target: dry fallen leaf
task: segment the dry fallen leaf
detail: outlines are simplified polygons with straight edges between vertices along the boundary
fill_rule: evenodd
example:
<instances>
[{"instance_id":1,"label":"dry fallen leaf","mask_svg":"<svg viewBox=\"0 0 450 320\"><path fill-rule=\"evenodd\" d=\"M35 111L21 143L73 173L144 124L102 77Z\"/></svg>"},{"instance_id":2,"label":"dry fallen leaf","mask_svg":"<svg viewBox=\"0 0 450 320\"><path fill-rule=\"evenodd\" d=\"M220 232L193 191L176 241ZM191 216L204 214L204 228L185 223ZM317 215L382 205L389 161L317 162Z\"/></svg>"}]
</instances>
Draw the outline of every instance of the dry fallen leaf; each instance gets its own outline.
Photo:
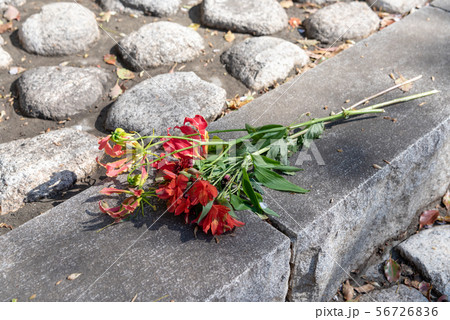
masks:
<instances>
[{"instance_id":1,"label":"dry fallen leaf","mask_svg":"<svg viewBox=\"0 0 450 320\"><path fill-rule=\"evenodd\" d=\"M100 12L99 16L102 18L97 18L96 17L97 21L103 22L107 22L108 23L112 15L115 15L116 13L112 11L107 11L109 12Z\"/></svg>"},{"instance_id":2,"label":"dry fallen leaf","mask_svg":"<svg viewBox=\"0 0 450 320\"><path fill-rule=\"evenodd\" d=\"M428 210L421 213L419 220L419 230L423 228L423 226L428 225L432 225L437 219L439 215L439 210L435 209L431 209L433 210Z\"/></svg>"},{"instance_id":3,"label":"dry fallen leaf","mask_svg":"<svg viewBox=\"0 0 450 320\"><path fill-rule=\"evenodd\" d=\"M7 116L6 115L6 113L3 109L1 112L0 110L0 122L4 121L3 120L3 117Z\"/></svg>"},{"instance_id":4,"label":"dry fallen leaf","mask_svg":"<svg viewBox=\"0 0 450 320\"><path fill-rule=\"evenodd\" d=\"M191 23L188 27L196 31L199 29L200 25L200 24L195 23Z\"/></svg>"},{"instance_id":5,"label":"dry fallen leaf","mask_svg":"<svg viewBox=\"0 0 450 320\"><path fill-rule=\"evenodd\" d=\"M129 70L124 68L118 68L117 71L117 75L120 79L124 80L128 80L133 79L135 78L135 74Z\"/></svg>"},{"instance_id":6,"label":"dry fallen leaf","mask_svg":"<svg viewBox=\"0 0 450 320\"><path fill-rule=\"evenodd\" d=\"M293 6L294 4L292 0L284 0L280 2L280 4L283 8L287 9Z\"/></svg>"},{"instance_id":7,"label":"dry fallen leaf","mask_svg":"<svg viewBox=\"0 0 450 320\"><path fill-rule=\"evenodd\" d=\"M62 281L63 280L58 280L60 281L57 281L55 285L59 285Z\"/></svg>"},{"instance_id":8,"label":"dry fallen leaf","mask_svg":"<svg viewBox=\"0 0 450 320\"><path fill-rule=\"evenodd\" d=\"M224 35L224 39L228 42L233 42L235 39L235 35L230 31L229 31Z\"/></svg>"},{"instance_id":9,"label":"dry fallen leaf","mask_svg":"<svg viewBox=\"0 0 450 320\"><path fill-rule=\"evenodd\" d=\"M0 223L0 228L9 228L11 230L14 228L12 226L5 223Z\"/></svg>"},{"instance_id":10,"label":"dry fallen leaf","mask_svg":"<svg viewBox=\"0 0 450 320\"><path fill-rule=\"evenodd\" d=\"M408 84L403 85L399 87L403 92L408 92L412 87L412 83L408 83ZM395 84L400 84L408 80L406 79L399 73L399 78L395 80Z\"/></svg>"},{"instance_id":11,"label":"dry fallen leaf","mask_svg":"<svg viewBox=\"0 0 450 320\"><path fill-rule=\"evenodd\" d=\"M114 87L110 89L109 95L112 100L113 100L119 97L125 90L124 86L123 85L119 85L118 81L117 81Z\"/></svg>"},{"instance_id":12,"label":"dry fallen leaf","mask_svg":"<svg viewBox=\"0 0 450 320\"><path fill-rule=\"evenodd\" d=\"M350 301L353 299L354 293L354 288L350 284L348 279L343 285L342 292L346 301Z\"/></svg>"},{"instance_id":13,"label":"dry fallen leaf","mask_svg":"<svg viewBox=\"0 0 450 320\"><path fill-rule=\"evenodd\" d=\"M429 302L431 297L430 296L432 288L432 285L430 283L423 281L419 283L419 290L424 296L428 298Z\"/></svg>"},{"instance_id":14,"label":"dry fallen leaf","mask_svg":"<svg viewBox=\"0 0 450 320\"><path fill-rule=\"evenodd\" d=\"M9 71L9 74L14 75L19 74L25 71L26 71L26 69L21 67L11 67Z\"/></svg>"},{"instance_id":15,"label":"dry fallen leaf","mask_svg":"<svg viewBox=\"0 0 450 320\"><path fill-rule=\"evenodd\" d=\"M300 44L307 46L314 46L318 44L319 42L318 40L308 39L302 39L300 40L296 40L296 42L298 42Z\"/></svg>"},{"instance_id":16,"label":"dry fallen leaf","mask_svg":"<svg viewBox=\"0 0 450 320\"><path fill-rule=\"evenodd\" d=\"M227 99L226 102L229 109L235 110L240 108L246 104L254 100L254 98L251 94L251 92L248 92L247 95L245 95L241 97L238 95L237 95L232 99Z\"/></svg>"},{"instance_id":17,"label":"dry fallen leaf","mask_svg":"<svg viewBox=\"0 0 450 320\"><path fill-rule=\"evenodd\" d=\"M1 34L8 31L12 31L13 29L13 25L11 21L5 24L0 25L0 34Z\"/></svg>"},{"instance_id":18,"label":"dry fallen leaf","mask_svg":"<svg viewBox=\"0 0 450 320\"><path fill-rule=\"evenodd\" d=\"M116 65L117 59L117 57L115 55L111 54L105 54L103 58L104 62L111 65Z\"/></svg>"},{"instance_id":19,"label":"dry fallen leaf","mask_svg":"<svg viewBox=\"0 0 450 320\"><path fill-rule=\"evenodd\" d=\"M9 21L15 20L20 21L20 13L18 9L11 5L9 5L7 10L6 11L3 16L5 18Z\"/></svg>"},{"instance_id":20,"label":"dry fallen leaf","mask_svg":"<svg viewBox=\"0 0 450 320\"><path fill-rule=\"evenodd\" d=\"M36 298L36 294L34 294L28 298L30 299L28 300L32 300Z\"/></svg>"},{"instance_id":21,"label":"dry fallen leaf","mask_svg":"<svg viewBox=\"0 0 450 320\"><path fill-rule=\"evenodd\" d=\"M73 280L74 280L79 277L82 273L74 273L70 275L67 277L67 279L72 281Z\"/></svg>"},{"instance_id":22,"label":"dry fallen leaf","mask_svg":"<svg viewBox=\"0 0 450 320\"><path fill-rule=\"evenodd\" d=\"M355 290L359 293L368 293L375 289L375 288L372 284L368 283L364 285L359 287L354 288L354 290Z\"/></svg>"},{"instance_id":23,"label":"dry fallen leaf","mask_svg":"<svg viewBox=\"0 0 450 320\"><path fill-rule=\"evenodd\" d=\"M450 190L448 190L444 196L443 195L442 201L444 205L447 210L450 210Z\"/></svg>"}]
</instances>

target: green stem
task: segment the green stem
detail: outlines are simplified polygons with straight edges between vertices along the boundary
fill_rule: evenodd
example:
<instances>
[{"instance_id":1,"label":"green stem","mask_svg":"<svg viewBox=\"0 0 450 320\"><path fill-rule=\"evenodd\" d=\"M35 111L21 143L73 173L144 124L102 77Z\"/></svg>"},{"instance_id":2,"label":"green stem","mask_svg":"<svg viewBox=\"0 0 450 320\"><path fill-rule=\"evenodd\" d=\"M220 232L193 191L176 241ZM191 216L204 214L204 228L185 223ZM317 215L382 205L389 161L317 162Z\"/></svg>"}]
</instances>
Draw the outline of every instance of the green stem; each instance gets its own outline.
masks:
<instances>
[{"instance_id":1,"label":"green stem","mask_svg":"<svg viewBox=\"0 0 450 320\"><path fill-rule=\"evenodd\" d=\"M412 100L435 94L439 92L438 90L433 90L425 92L395 99L385 102L366 107L362 109L358 109L361 111L378 109L386 106L402 102L406 102Z\"/></svg>"}]
</instances>

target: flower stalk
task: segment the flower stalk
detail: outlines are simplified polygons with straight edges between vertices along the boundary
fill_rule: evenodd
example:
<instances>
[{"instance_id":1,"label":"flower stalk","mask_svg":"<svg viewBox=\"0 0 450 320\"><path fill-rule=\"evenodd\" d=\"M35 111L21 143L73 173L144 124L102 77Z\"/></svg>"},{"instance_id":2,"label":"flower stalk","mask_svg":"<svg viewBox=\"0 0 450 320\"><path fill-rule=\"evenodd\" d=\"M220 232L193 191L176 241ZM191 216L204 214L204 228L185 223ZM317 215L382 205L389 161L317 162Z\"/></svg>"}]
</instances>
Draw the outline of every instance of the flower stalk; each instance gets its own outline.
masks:
<instances>
[{"instance_id":1,"label":"flower stalk","mask_svg":"<svg viewBox=\"0 0 450 320\"><path fill-rule=\"evenodd\" d=\"M360 101L336 114L289 125L267 125L259 127L246 126L240 129L206 131L207 123L202 116L197 115L193 118L186 118L183 126L174 127L183 134L172 135L169 127L167 135L158 135L140 136L137 132L128 133L118 127L111 135L99 140L99 149L104 150L107 155L120 160L100 165L105 167L107 176L113 177L128 172L128 189L106 188L100 192L106 195L118 194L126 197L117 207L110 207L103 200L99 204L100 210L113 218L117 222L132 216L139 206L143 211L143 204L156 208L152 203L152 197L166 201L168 211L177 215L184 215L185 222L197 224L207 234L210 230L213 235L218 235L244 225L235 215L235 211L250 210L263 219L277 214L263 202L263 186L274 190L298 193L305 193L309 191L287 181L280 173L290 175L302 169L288 165L288 157L302 148L308 147L312 140L320 137L326 123L359 115L384 113L383 107L420 98L437 93L437 90L420 93L357 109L356 107L406 83L402 83ZM209 138L209 134L215 133L238 132L247 132L242 137L228 141L224 141L217 137ZM149 186L149 169L156 170L154 182ZM161 144L165 152L157 154L155 150ZM406 82L416 81L420 76Z\"/></svg>"}]
</instances>

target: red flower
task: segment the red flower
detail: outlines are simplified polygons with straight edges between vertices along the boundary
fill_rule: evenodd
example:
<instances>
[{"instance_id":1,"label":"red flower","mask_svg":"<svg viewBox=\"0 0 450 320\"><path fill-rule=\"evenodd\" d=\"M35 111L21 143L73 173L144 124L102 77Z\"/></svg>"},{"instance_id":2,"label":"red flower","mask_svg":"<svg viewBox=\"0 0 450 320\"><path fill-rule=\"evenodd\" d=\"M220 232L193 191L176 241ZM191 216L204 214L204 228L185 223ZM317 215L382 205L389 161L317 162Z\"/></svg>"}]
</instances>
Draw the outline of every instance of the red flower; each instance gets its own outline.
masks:
<instances>
[{"instance_id":1,"label":"red flower","mask_svg":"<svg viewBox=\"0 0 450 320\"><path fill-rule=\"evenodd\" d=\"M185 135L189 135L189 139L190 138L203 141L208 141L208 134L206 130L207 124L206 120L200 115L197 115L193 118L185 118L184 125L180 127L178 126L174 128L179 129ZM191 146L196 143L194 142L182 139L172 138L171 139L167 139L163 146L167 153L171 153L177 150L184 149ZM176 158L183 159L202 158L207 152L207 146L203 146L200 153L198 147L192 148L175 153L172 155ZM193 127L185 125L189 122ZM170 127L168 130L168 135L170 136Z\"/></svg>"},{"instance_id":2,"label":"red flower","mask_svg":"<svg viewBox=\"0 0 450 320\"><path fill-rule=\"evenodd\" d=\"M131 168L133 161L131 160L127 163L128 159L127 158L121 159L117 161L105 164L103 164L96 158L97 163L106 169L106 175L109 177L115 177Z\"/></svg>"},{"instance_id":3,"label":"red flower","mask_svg":"<svg viewBox=\"0 0 450 320\"><path fill-rule=\"evenodd\" d=\"M184 212L184 213L188 214L191 206L190 200L187 194L185 194L189 180L185 175L181 174L177 175L174 175L169 183L156 190L157 196L161 199L168 200L168 212L174 212L176 216Z\"/></svg>"},{"instance_id":4,"label":"red flower","mask_svg":"<svg viewBox=\"0 0 450 320\"><path fill-rule=\"evenodd\" d=\"M189 191L189 197L190 195L192 205L195 205L199 203L203 206L205 206L211 201L217 197L218 193L217 189L212 184L207 181L203 180L197 180L192 186Z\"/></svg>"},{"instance_id":5,"label":"red flower","mask_svg":"<svg viewBox=\"0 0 450 320\"><path fill-rule=\"evenodd\" d=\"M111 135L107 135L109 136L103 138L98 141L99 146L99 150L105 150L105 153L112 157L118 157L122 156L125 152L125 151L122 146L116 144L113 148L109 143L110 140L111 142Z\"/></svg>"},{"instance_id":6,"label":"red flower","mask_svg":"<svg viewBox=\"0 0 450 320\"><path fill-rule=\"evenodd\" d=\"M167 172L171 172L175 174L177 174L184 169L190 168L194 165L192 159L180 159L176 161L170 161L166 158L162 159L162 160L152 163L152 167L161 171ZM165 154L161 152L160 157L166 156L165 155Z\"/></svg>"},{"instance_id":7,"label":"red flower","mask_svg":"<svg viewBox=\"0 0 450 320\"><path fill-rule=\"evenodd\" d=\"M120 206L110 208L106 202L102 201L99 202L99 208L102 212L107 214L116 220L120 220L124 218L133 213L135 209L139 206L140 202L141 199L135 196L133 196L125 199Z\"/></svg>"},{"instance_id":8,"label":"red flower","mask_svg":"<svg viewBox=\"0 0 450 320\"><path fill-rule=\"evenodd\" d=\"M213 235L219 235L227 231L231 230L235 227L240 227L244 225L244 223L239 221L232 217L229 213L230 209L226 206L218 204L213 204L210 210L207 214L198 224L203 230L206 234L210 228ZM192 222L196 222L195 220Z\"/></svg>"}]
</instances>

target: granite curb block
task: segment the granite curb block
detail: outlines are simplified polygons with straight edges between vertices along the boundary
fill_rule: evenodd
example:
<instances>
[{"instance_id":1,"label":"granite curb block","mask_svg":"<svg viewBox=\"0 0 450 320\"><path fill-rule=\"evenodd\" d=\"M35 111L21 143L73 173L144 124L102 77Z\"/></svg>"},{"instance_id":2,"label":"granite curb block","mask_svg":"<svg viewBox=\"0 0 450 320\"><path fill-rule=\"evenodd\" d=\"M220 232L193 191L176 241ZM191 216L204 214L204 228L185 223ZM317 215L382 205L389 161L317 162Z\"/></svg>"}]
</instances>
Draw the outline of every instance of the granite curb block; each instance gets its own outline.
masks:
<instances>
[{"instance_id":1,"label":"granite curb block","mask_svg":"<svg viewBox=\"0 0 450 320\"><path fill-rule=\"evenodd\" d=\"M445 225L441 226L435 226L427 230L423 230L409 238L396 247L402 256L413 264L423 274L425 278L429 279L434 288L442 294L450 297L450 225Z\"/></svg>"},{"instance_id":2,"label":"granite curb block","mask_svg":"<svg viewBox=\"0 0 450 320\"><path fill-rule=\"evenodd\" d=\"M247 225L236 230L234 236L229 234L219 237L219 242L199 231L195 239L193 226L184 224L184 219L165 213L161 207L155 212L149 208L146 213L146 218L142 217L107 228L100 232L96 232L111 223L111 219L99 211L97 202L104 198L98 193L102 188L112 184L108 182L93 187L0 237L0 301L15 299L26 302L31 295L36 294L34 301L130 301L137 294L136 301L285 301L288 288L290 249L289 239L253 214L241 213L240 217ZM82 273L76 280L70 281L65 278L72 273Z\"/></svg>"},{"instance_id":3,"label":"granite curb block","mask_svg":"<svg viewBox=\"0 0 450 320\"><path fill-rule=\"evenodd\" d=\"M97 168L96 157L102 154L98 149L97 138L91 134L70 128L65 128L60 130L52 131L32 138L22 139L0 144L0 214L5 214L17 210L27 202L33 202L45 197L50 197L56 192L66 189L75 183L77 179L84 179Z\"/></svg>"},{"instance_id":4,"label":"granite curb block","mask_svg":"<svg viewBox=\"0 0 450 320\"><path fill-rule=\"evenodd\" d=\"M301 152L292 158L292 163L301 166L305 170L290 178L292 182L311 189L310 194L300 195L268 191L265 197L267 205L280 214L280 218L273 218L273 224L293 241L293 254L289 301L329 301L342 282L349 277L351 270L361 268L381 250L386 250L385 242L397 243L413 232L417 226L420 210L444 194L450 180L450 166L448 156L450 152L450 110L448 106L450 77L445 71L450 57L450 14L440 9L426 7L363 41L351 48L248 104L243 108L212 124L210 130L241 127L246 123L256 126L271 123L291 124L297 116L310 111L314 117L327 116L330 111L338 112L348 98L351 103L392 86L394 81L388 77L391 72L401 72L407 79L421 74L425 77L414 85L411 94L437 89L442 92L433 96L387 108L387 120L382 116L365 116L328 126L322 139L316 141L309 152ZM387 101L407 94L397 90L373 102ZM377 164L382 170L375 169L372 164Z\"/></svg>"}]
</instances>

